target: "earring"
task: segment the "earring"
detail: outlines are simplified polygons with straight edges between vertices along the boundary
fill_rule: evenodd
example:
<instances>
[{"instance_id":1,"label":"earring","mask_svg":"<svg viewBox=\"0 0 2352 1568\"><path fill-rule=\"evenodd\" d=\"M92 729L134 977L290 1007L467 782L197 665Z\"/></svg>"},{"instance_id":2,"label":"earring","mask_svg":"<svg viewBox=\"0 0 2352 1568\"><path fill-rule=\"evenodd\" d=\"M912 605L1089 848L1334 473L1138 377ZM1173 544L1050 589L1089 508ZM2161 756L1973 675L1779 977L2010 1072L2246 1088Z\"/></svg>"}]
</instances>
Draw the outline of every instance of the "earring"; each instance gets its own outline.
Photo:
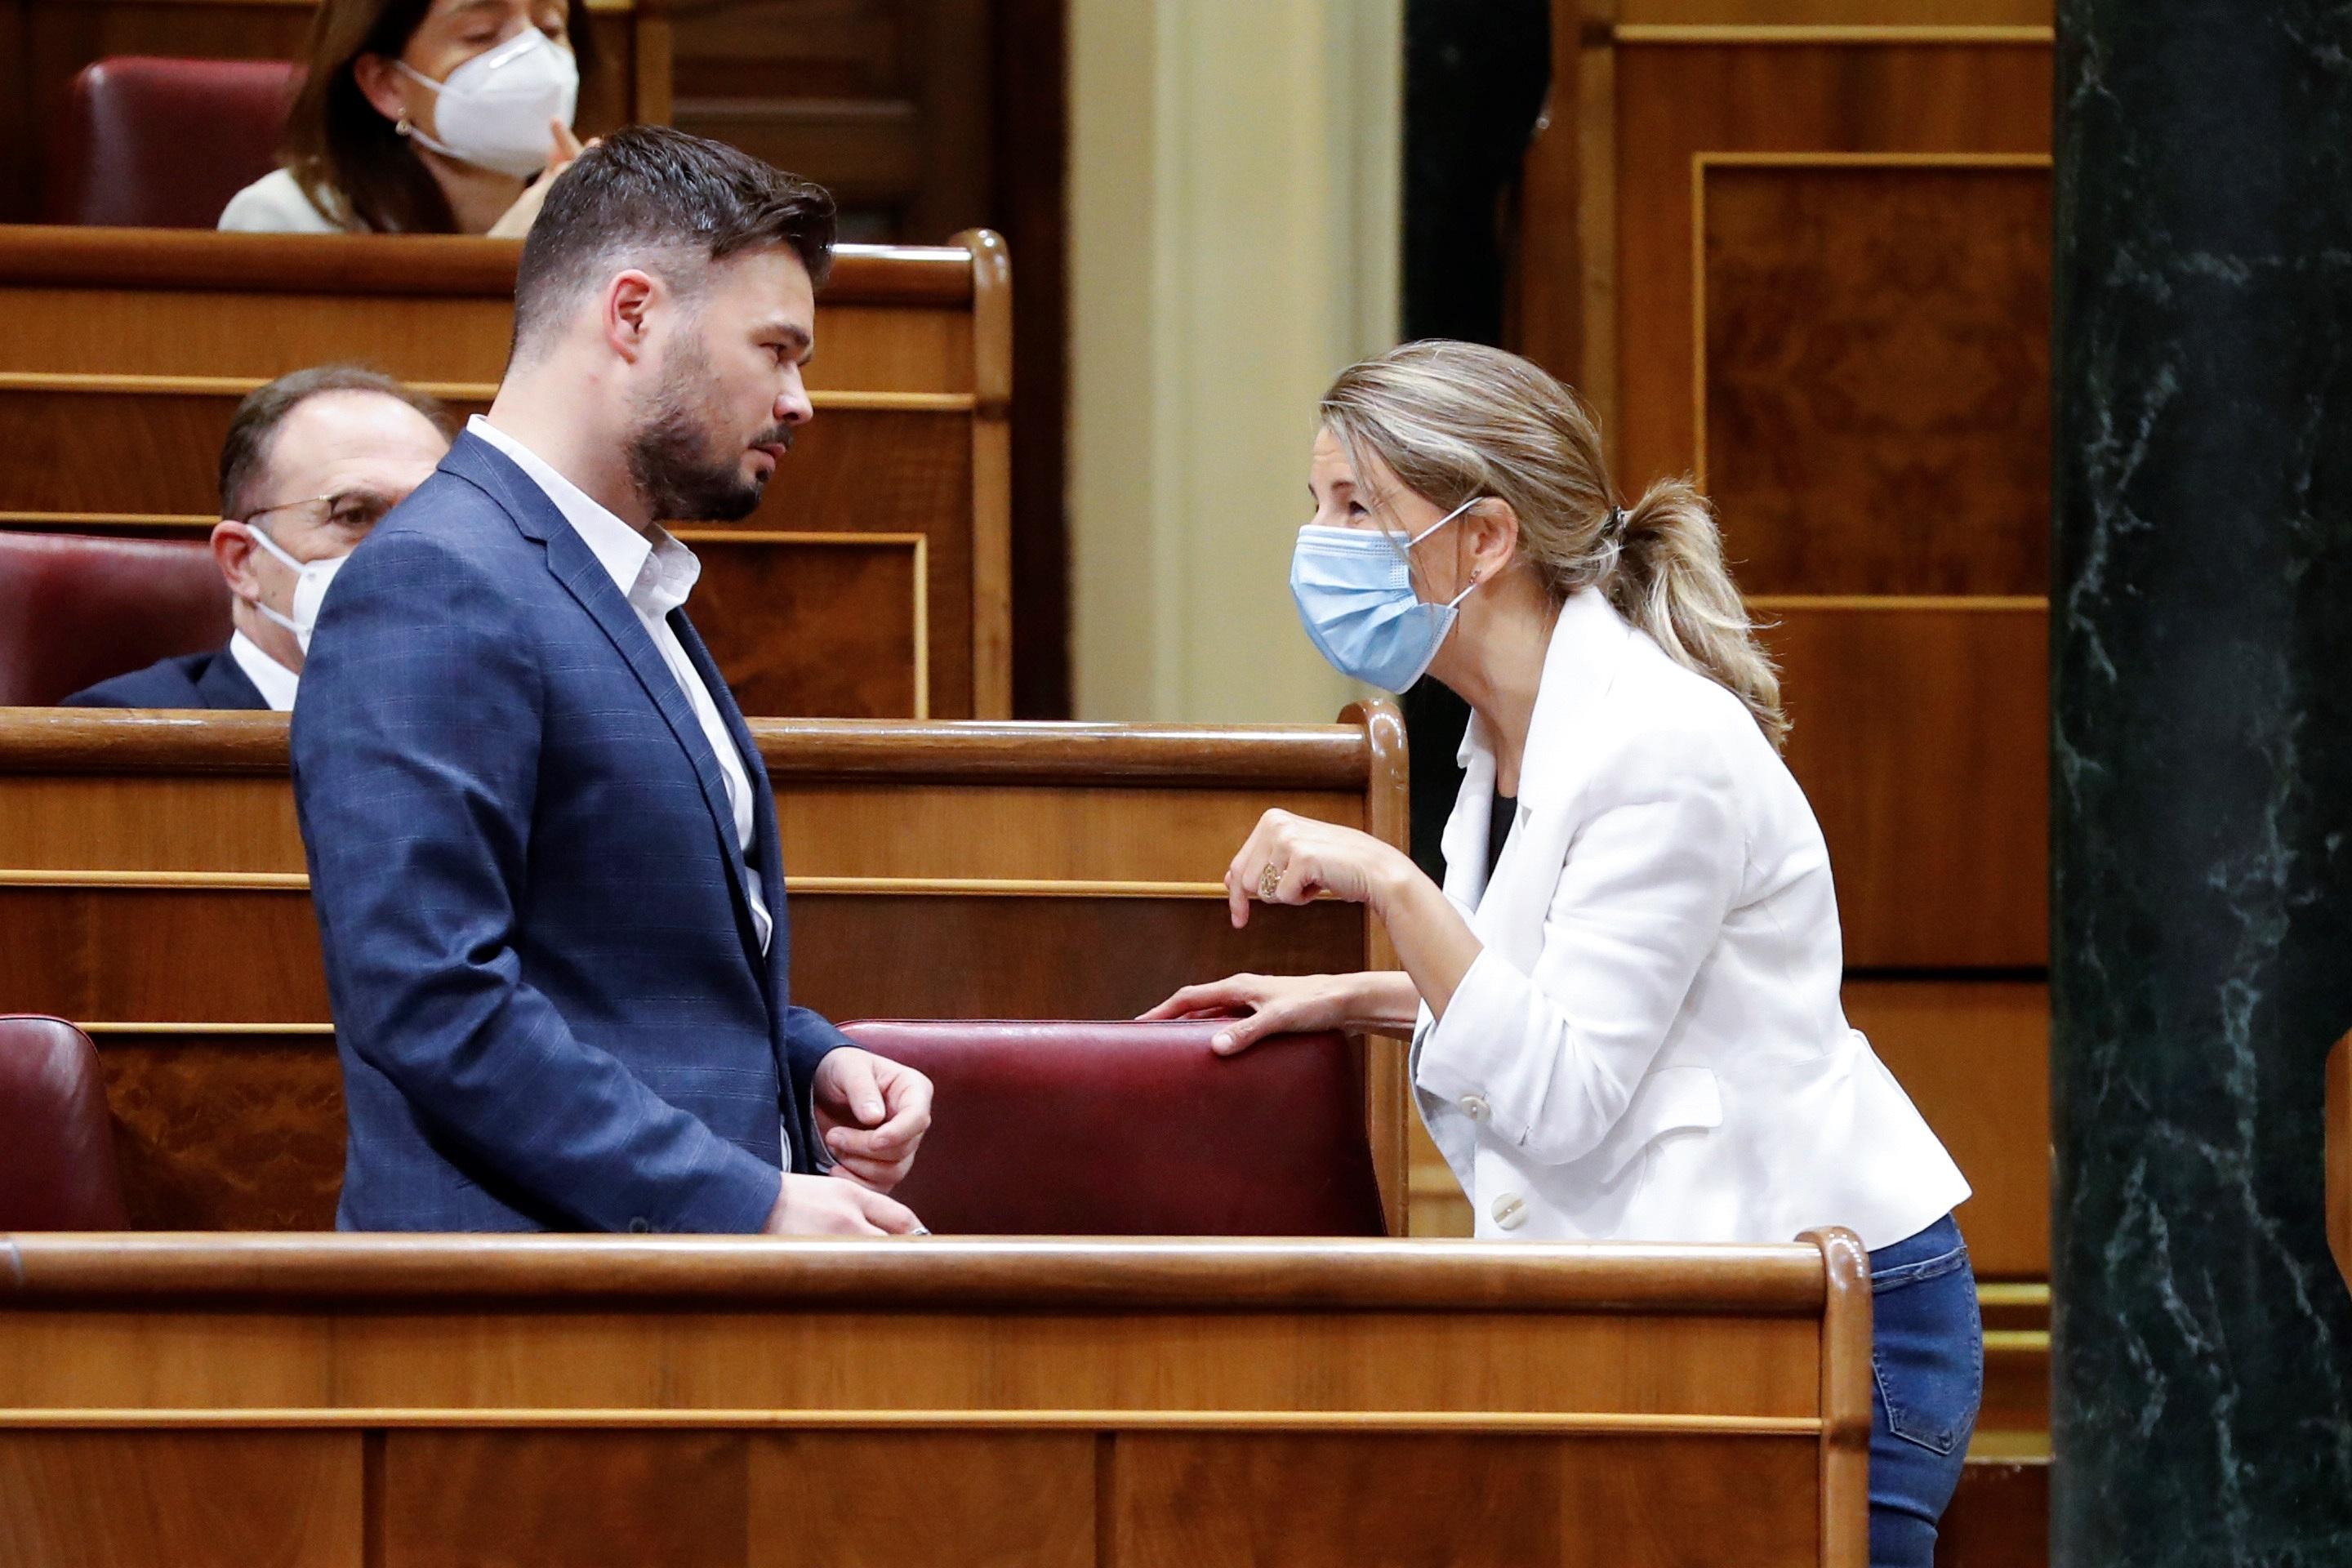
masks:
<instances>
[{"instance_id":1,"label":"earring","mask_svg":"<svg viewBox=\"0 0 2352 1568\"><path fill-rule=\"evenodd\" d=\"M395 134L405 139L412 135L412 129L407 111L404 109L396 119L395 125Z\"/></svg>"}]
</instances>

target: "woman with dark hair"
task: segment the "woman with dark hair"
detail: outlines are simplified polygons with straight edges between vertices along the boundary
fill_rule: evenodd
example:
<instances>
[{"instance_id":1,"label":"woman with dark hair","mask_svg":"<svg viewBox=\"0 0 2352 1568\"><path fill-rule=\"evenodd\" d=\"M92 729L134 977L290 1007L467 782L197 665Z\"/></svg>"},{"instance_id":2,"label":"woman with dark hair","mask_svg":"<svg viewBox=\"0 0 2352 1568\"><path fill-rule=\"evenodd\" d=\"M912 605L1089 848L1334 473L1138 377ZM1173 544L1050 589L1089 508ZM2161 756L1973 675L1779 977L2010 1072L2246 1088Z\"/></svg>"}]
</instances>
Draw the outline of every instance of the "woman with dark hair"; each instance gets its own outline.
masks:
<instances>
[{"instance_id":1,"label":"woman with dark hair","mask_svg":"<svg viewBox=\"0 0 2352 1568\"><path fill-rule=\"evenodd\" d=\"M236 194L222 215L219 228L242 231L456 233L519 237L529 230L551 178L582 150L571 129L583 67L593 65L585 0L324 0L313 25L308 74L289 113L279 169Z\"/></svg>"}]
</instances>

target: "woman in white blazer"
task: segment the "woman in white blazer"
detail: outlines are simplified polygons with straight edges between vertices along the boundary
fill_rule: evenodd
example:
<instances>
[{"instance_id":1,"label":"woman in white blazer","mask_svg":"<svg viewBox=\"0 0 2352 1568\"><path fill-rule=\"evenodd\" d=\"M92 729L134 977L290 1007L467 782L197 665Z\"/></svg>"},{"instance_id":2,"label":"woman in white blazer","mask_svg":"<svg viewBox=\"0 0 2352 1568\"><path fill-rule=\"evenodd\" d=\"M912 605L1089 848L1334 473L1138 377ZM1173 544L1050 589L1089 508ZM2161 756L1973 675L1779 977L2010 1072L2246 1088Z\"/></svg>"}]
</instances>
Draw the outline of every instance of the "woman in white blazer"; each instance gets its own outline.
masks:
<instances>
[{"instance_id":1,"label":"woman in white blazer","mask_svg":"<svg viewBox=\"0 0 2352 1568\"><path fill-rule=\"evenodd\" d=\"M1970 1189L1902 1089L1843 1015L1841 933L1823 837L1778 749L1785 729L1773 668L1755 644L1706 500L1680 479L1656 483L1628 510L1617 505L1592 422L1571 392L1524 359L1476 344L1411 343L1343 373L1324 400L1309 479L1318 510L1296 547L1292 586L1309 636L1341 671L1395 691L1429 674L1465 698L1475 713L1459 757L1467 771L1444 839L1443 889L1394 848L1352 829L1270 811L1236 856L1225 879L1237 927L1255 900L1295 905L1322 895L1368 903L1391 936L1404 972L1307 977L1240 976L1181 991L1147 1017L1242 1014L1216 1044L1230 1053L1276 1032L1339 1027L1412 1036L1411 1075L1422 1116L1471 1201L1480 1237L1767 1243L1829 1224L1852 1227L1873 1255L1877 1399L1872 1468L1873 1563L1928 1568L1938 1519L1956 1485L1981 1391L1981 1342L1973 1277L1951 1212Z\"/></svg>"}]
</instances>

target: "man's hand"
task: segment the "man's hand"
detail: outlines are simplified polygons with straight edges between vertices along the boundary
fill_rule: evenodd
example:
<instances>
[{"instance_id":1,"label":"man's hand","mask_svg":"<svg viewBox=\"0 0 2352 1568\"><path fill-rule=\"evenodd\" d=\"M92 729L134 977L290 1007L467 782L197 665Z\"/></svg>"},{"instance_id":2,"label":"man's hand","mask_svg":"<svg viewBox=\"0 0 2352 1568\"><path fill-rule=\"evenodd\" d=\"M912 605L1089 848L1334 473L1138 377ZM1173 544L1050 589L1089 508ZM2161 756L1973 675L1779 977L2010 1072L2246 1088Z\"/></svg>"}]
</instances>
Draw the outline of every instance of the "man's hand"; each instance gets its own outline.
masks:
<instances>
[{"instance_id":1,"label":"man's hand","mask_svg":"<svg viewBox=\"0 0 2352 1568\"><path fill-rule=\"evenodd\" d=\"M762 1226L763 1234L773 1236L861 1236L924 1234L924 1228L915 1215L901 1204L853 1182L826 1175L802 1175L786 1173L782 1177L779 1196Z\"/></svg>"},{"instance_id":2,"label":"man's hand","mask_svg":"<svg viewBox=\"0 0 2352 1568\"><path fill-rule=\"evenodd\" d=\"M889 1191L906 1175L929 1122L934 1087L924 1074L857 1047L838 1047L821 1060L814 1079L814 1107L818 1131L841 1173L879 1194Z\"/></svg>"}]
</instances>

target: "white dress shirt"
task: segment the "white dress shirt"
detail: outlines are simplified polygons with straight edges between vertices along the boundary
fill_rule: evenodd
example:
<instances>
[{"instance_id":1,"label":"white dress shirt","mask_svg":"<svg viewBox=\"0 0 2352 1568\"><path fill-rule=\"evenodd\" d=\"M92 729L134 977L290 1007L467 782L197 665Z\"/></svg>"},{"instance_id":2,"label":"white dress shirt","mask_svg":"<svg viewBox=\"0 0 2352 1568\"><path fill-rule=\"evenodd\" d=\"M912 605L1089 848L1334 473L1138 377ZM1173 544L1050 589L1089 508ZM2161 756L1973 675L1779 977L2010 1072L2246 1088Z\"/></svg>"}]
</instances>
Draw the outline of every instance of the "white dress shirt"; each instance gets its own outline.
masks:
<instances>
[{"instance_id":1,"label":"white dress shirt","mask_svg":"<svg viewBox=\"0 0 2352 1568\"><path fill-rule=\"evenodd\" d=\"M259 692L270 710L289 713L295 703L299 677L238 630L233 633L228 650L237 665Z\"/></svg>"},{"instance_id":2,"label":"white dress shirt","mask_svg":"<svg viewBox=\"0 0 2352 1568\"><path fill-rule=\"evenodd\" d=\"M601 505L517 440L475 415L467 429L507 455L545 491L618 585L685 694L719 764L732 814L737 844L761 951L767 952L773 926L758 872L751 865L754 816L749 773L713 699L667 616L684 605L699 575L699 560L682 543L656 525L650 539Z\"/></svg>"},{"instance_id":3,"label":"white dress shirt","mask_svg":"<svg viewBox=\"0 0 2352 1568\"><path fill-rule=\"evenodd\" d=\"M1817 822L1796 782L1742 704L1727 689L1675 662L1591 588L1570 597L1552 633L1525 749L1515 825L1490 879L1486 858L1497 763L1483 725L1474 721L1459 754L1466 775L1444 837L1447 895L1485 945L1436 1021L1423 1008L1411 1058L1416 1098L1433 1139L1473 1201L1477 1236L1534 1239L1775 1243L1825 1224L1850 1226L1871 1249L1908 1238L1967 1198L1968 1182L1841 1006L1842 942L1828 854Z\"/></svg>"}]
</instances>

